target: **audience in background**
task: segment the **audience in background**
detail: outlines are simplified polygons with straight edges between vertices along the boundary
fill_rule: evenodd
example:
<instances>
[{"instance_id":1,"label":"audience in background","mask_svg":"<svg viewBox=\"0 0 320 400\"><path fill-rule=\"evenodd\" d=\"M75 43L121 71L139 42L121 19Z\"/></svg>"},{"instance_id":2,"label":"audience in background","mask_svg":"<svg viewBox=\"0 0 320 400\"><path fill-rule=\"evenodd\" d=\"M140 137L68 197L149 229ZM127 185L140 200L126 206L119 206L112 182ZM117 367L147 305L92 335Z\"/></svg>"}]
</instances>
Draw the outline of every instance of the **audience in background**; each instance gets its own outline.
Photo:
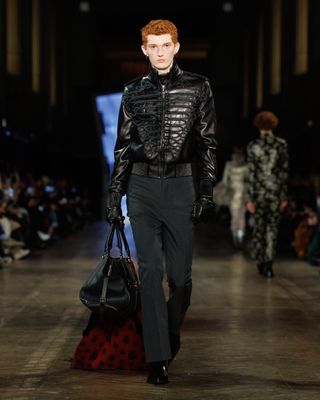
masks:
<instances>
[{"instance_id":1,"label":"audience in background","mask_svg":"<svg viewBox=\"0 0 320 400\"><path fill-rule=\"evenodd\" d=\"M30 174L22 175L16 172L9 174L0 171L0 268L10 264L14 261L30 256L34 251L44 249L51 243L81 229L87 221L89 212L85 196L81 195L75 185L64 178L60 179L53 179L47 176L37 178ZM289 191L288 204L282 214L279 229L278 251L288 256L294 256L304 260L312 265L320 266L320 175L315 175L308 177L293 177L289 183ZM251 230L246 218L245 231ZM240 238L243 240L243 233Z\"/></svg>"},{"instance_id":2,"label":"audience in background","mask_svg":"<svg viewBox=\"0 0 320 400\"><path fill-rule=\"evenodd\" d=\"M21 175L15 171L12 173L0 172L0 267L29 256L33 251L46 248L47 244L72 233L83 227L88 215L87 203L85 198L81 196L76 186L65 179L52 179L46 176L36 178L31 175Z\"/></svg>"},{"instance_id":3,"label":"audience in background","mask_svg":"<svg viewBox=\"0 0 320 400\"><path fill-rule=\"evenodd\" d=\"M281 218L279 230L279 251L288 255L290 254L307 261L314 265L320 264L319 220L319 213L320 209L319 205L319 176L313 176L311 177L293 177L290 182L289 191L288 204L283 213Z\"/></svg>"}]
</instances>

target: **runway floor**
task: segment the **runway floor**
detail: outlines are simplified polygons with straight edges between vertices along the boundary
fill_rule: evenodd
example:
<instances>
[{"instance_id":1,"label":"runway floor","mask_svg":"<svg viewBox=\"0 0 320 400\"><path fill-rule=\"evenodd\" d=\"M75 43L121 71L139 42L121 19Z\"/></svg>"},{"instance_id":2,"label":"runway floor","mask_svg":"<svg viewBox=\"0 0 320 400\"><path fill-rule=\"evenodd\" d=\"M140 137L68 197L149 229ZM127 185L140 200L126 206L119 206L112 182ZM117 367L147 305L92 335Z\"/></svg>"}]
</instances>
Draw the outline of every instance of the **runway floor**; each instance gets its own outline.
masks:
<instances>
[{"instance_id":1,"label":"runway floor","mask_svg":"<svg viewBox=\"0 0 320 400\"><path fill-rule=\"evenodd\" d=\"M70 369L70 360L90 314L78 299L79 288L96 264L101 254L107 227L101 223L94 223L72 236L56 243L27 259L16 262L0 271L0 305L1 309L0 332L0 399L27 400L31 399L50 400L98 400L102 399L119 400L242 400L320 400L320 270L292 257L279 257L275 265L275 279L268 280L258 275L254 262L243 252L234 250L228 240L214 224L196 226L195 233L192 303L183 326L181 351L170 367L170 385L160 387L147 384L145 372L103 371L87 371Z\"/></svg>"}]
</instances>

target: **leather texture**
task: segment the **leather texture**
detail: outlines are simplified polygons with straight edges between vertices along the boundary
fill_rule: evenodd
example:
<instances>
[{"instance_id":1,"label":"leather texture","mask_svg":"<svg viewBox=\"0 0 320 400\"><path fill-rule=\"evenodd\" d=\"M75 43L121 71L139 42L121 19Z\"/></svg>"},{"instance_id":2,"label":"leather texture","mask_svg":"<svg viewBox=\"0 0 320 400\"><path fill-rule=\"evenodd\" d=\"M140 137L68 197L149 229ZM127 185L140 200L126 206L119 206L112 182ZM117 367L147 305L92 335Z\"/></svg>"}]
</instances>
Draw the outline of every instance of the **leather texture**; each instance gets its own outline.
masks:
<instances>
[{"instance_id":1,"label":"leather texture","mask_svg":"<svg viewBox=\"0 0 320 400\"><path fill-rule=\"evenodd\" d=\"M158 73L153 68L147 76L138 78L128 83L125 87L119 114L119 125L118 136L115 148L115 164L109 189L114 192L125 193L129 176L131 174L134 163L149 163L154 173L154 177L163 178L172 177L172 167L176 164L196 163L198 167L198 178L205 181L212 189L216 179L216 120L213 97L209 81L206 77L181 70L175 61L173 66L168 74L160 79Z\"/></svg>"},{"instance_id":2,"label":"leather texture","mask_svg":"<svg viewBox=\"0 0 320 400\"><path fill-rule=\"evenodd\" d=\"M212 198L213 197L202 196L194 202L191 217L195 225L196 224L202 222L207 222L209 217L209 212L213 210L214 208L214 204Z\"/></svg>"},{"instance_id":3,"label":"leather texture","mask_svg":"<svg viewBox=\"0 0 320 400\"><path fill-rule=\"evenodd\" d=\"M133 163L132 174L141 176L158 177L161 175L161 172L164 173L166 177L183 177L192 175L192 167L190 163L183 163L179 164L175 163L165 164L163 165L162 172L159 164L154 165L150 163L137 163Z\"/></svg>"},{"instance_id":4,"label":"leather texture","mask_svg":"<svg viewBox=\"0 0 320 400\"><path fill-rule=\"evenodd\" d=\"M152 362L151 365L151 371L147 379L147 383L152 384L158 385L161 384L165 384L169 383L168 369L168 365L166 360L162 360L164 361Z\"/></svg>"}]
</instances>

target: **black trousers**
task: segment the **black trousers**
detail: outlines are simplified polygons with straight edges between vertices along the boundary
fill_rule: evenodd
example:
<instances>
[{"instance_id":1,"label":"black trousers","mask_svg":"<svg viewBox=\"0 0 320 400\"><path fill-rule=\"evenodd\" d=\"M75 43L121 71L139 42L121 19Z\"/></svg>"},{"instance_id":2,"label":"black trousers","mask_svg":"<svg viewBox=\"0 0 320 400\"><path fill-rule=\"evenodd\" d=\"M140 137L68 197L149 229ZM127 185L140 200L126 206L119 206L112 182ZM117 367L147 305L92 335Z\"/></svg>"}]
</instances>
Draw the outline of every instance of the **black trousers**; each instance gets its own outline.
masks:
<instances>
[{"instance_id":1,"label":"black trousers","mask_svg":"<svg viewBox=\"0 0 320 400\"><path fill-rule=\"evenodd\" d=\"M255 203L256 210L253 215L254 221L252 244L253 244L253 258L259 263L271 262L274 260L276 253L278 231L278 227L280 219L280 213L279 209L280 199L265 196L263 199L258 199Z\"/></svg>"},{"instance_id":2,"label":"black trousers","mask_svg":"<svg viewBox=\"0 0 320 400\"><path fill-rule=\"evenodd\" d=\"M127 196L127 207L138 257L138 269L141 288L141 298L143 325L143 335L147 362L153 362L172 358L171 346L173 337L175 339L180 338L180 331L186 311L190 304L190 300L192 284L191 271L193 247L193 224L191 220L191 213L195 195L193 180L191 176L172 178L155 178L131 175L128 185ZM164 268L167 276L169 288L169 297L166 301L163 285Z\"/></svg>"}]
</instances>

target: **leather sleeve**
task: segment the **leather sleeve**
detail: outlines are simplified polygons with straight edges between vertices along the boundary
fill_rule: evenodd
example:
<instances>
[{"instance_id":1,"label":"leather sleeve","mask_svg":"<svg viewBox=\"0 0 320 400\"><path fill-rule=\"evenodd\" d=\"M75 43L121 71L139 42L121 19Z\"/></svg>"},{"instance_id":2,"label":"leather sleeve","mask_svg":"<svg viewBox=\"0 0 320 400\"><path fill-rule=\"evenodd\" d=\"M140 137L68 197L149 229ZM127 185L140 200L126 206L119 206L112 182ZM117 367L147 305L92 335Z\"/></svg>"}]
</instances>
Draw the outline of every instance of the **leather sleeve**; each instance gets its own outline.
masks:
<instances>
[{"instance_id":1,"label":"leather sleeve","mask_svg":"<svg viewBox=\"0 0 320 400\"><path fill-rule=\"evenodd\" d=\"M133 124L132 117L126 106L125 100L125 96L123 96L119 112L118 123L118 134L116 143L114 151L114 166L109 187L109 191L122 193L121 194L125 194L129 177L131 172L132 166L132 161L130 160L131 140L131 133L133 128Z\"/></svg>"},{"instance_id":2,"label":"leather sleeve","mask_svg":"<svg viewBox=\"0 0 320 400\"><path fill-rule=\"evenodd\" d=\"M213 96L210 84L207 79L204 83L199 110L199 117L196 126L196 130L198 146L197 154L200 180L199 187L200 195L212 196L214 186L216 182L217 171L216 156L217 145L216 136L216 116Z\"/></svg>"}]
</instances>

